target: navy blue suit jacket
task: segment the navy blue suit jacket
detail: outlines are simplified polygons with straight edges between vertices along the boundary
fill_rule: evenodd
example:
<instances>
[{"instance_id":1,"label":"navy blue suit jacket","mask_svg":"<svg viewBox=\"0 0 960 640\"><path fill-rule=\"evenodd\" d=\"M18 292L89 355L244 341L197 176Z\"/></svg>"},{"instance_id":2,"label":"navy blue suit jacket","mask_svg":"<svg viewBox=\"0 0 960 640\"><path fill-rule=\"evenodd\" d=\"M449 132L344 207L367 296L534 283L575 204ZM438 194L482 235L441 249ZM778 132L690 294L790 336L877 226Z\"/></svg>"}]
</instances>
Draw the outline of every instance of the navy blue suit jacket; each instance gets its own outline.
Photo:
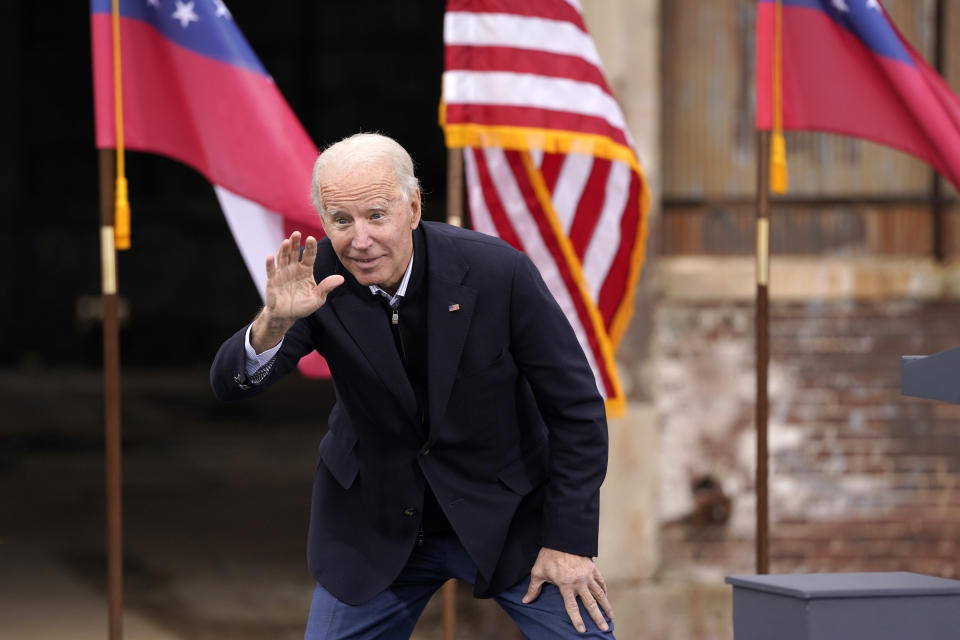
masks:
<instances>
[{"instance_id":1,"label":"navy blue suit jacket","mask_svg":"<svg viewBox=\"0 0 960 640\"><path fill-rule=\"evenodd\" d=\"M426 442L419 433L416 397L403 368L382 305L369 303L368 291L345 284L332 291L322 309L296 323L285 337L268 378L254 386L245 374L244 327L222 345L211 368L211 382L218 399L236 400L262 392L276 379L294 369L300 357L315 349L327 359L337 396L319 452L320 459L315 473L308 540L308 565L315 579L338 598L354 605L368 600L389 586L403 568L416 541L427 480L452 526L478 568L476 595L493 596L528 575L541 546L591 557L597 554L599 491L607 466L607 435L604 404L575 334L529 258L498 239L438 223L422 222L427 258L427 395L429 422ZM352 278L336 257L328 240L321 240L315 270L317 280L336 272Z\"/></svg>"}]
</instances>

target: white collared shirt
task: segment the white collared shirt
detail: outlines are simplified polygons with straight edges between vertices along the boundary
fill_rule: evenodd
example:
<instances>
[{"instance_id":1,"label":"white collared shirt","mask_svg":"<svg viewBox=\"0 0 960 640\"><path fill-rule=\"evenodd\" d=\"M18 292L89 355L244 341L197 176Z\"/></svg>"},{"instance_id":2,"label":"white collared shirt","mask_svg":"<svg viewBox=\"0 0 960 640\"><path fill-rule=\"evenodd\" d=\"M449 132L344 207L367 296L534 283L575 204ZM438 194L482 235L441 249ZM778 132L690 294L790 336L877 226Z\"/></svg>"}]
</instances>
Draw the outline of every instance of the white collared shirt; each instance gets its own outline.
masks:
<instances>
[{"instance_id":1,"label":"white collared shirt","mask_svg":"<svg viewBox=\"0 0 960 640\"><path fill-rule=\"evenodd\" d=\"M411 277L413 264L413 252L405 272L400 284L395 294L391 295L377 285L369 285L370 292L375 295L380 295L388 299L389 307L396 308L402 298L405 294Z\"/></svg>"}]
</instances>

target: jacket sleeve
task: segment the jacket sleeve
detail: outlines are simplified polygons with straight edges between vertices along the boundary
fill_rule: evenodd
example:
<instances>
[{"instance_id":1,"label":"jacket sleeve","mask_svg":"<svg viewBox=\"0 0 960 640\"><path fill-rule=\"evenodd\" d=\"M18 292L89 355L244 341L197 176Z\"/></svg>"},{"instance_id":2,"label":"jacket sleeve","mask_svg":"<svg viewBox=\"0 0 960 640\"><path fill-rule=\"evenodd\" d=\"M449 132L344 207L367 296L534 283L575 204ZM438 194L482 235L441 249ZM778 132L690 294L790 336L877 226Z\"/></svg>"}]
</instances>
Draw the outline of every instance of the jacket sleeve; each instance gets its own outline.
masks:
<instances>
[{"instance_id":1,"label":"jacket sleeve","mask_svg":"<svg viewBox=\"0 0 960 640\"><path fill-rule=\"evenodd\" d=\"M246 371L245 336L248 325L243 327L221 345L214 359L210 372L210 382L215 396L222 401L238 400L257 395L266 390L271 384L296 367L298 360L315 348L312 333L314 324L311 317L298 320L285 335L280 349L277 353L268 373L258 382L251 380Z\"/></svg>"},{"instance_id":2,"label":"jacket sleeve","mask_svg":"<svg viewBox=\"0 0 960 640\"><path fill-rule=\"evenodd\" d=\"M550 455L550 477L543 510L542 546L589 557L596 556L599 521L599 490L606 472L608 443L605 406L597 387L594 375L571 326L534 265L527 256L521 254L516 262L511 290L510 314L511 322L511 351L522 373L530 385L548 432Z\"/></svg>"}]
</instances>

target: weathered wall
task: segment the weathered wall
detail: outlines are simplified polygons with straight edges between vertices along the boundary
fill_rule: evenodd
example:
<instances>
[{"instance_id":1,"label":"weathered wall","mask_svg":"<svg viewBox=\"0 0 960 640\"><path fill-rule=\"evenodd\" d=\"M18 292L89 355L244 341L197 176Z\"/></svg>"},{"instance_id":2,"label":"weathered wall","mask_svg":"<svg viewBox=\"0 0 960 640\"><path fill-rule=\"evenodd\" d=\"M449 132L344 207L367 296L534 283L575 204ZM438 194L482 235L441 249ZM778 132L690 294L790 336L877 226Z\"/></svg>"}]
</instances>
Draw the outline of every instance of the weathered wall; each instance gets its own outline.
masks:
<instances>
[{"instance_id":1,"label":"weathered wall","mask_svg":"<svg viewBox=\"0 0 960 640\"><path fill-rule=\"evenodd\" d=\"M960 279L960 264L939 268L931 262L901 261L899 272L886 261L834 262L795 259L781 268L781 288L774 270L772 278L770 393L770 462L771 572L906 570L945 576L960 575L960 427L960 407L902 397L899 388L899 356L930 353L960 345L960 300L952 293ZM717 580L724 574L753 571L755 439L754 424L754 308L740 286L722 287L723 278L751 268L749 260L710 261L709 273L690 260L663 261L658 269L664 293L657 310L654 336L661 462L660 492L663 572ZM691 483L706 474L715 478L731 503L729 521L719 523L696 515ZM909 278L910 264L920 278Z\"/></svg>"},{"instance_id":2,"label":"weathered wall","mask_svg":"<svg viewBox=\"0 0 960 640\"><path fill-rule=\"evenodd\" d=\"M584 11L614 89L638 143L652 195L651 238L633 324L618 352L621 375L631 401L626 418L611 420L611 469L603 491L600 567L614 581L683 576L718 584L722 575L754 569L754 264L749 256L753 247L752 29L753 2L733 0L674 3L585 0ZM856 570L901 568L945 575L960 573L953 551L960 528L960 506L955 506L960 475L960 412L946 405L899 397L899 355L929 353L960 343L952 322L960 308L960 265L940 266L929 260L930 220L925 199L930 170L910 158L865 143L799 132L788 141L795 192L814 199L774 209L770 391L772 554L773 571ZM921 51L931 51L931 1L890 3L888 9ZM944 246L951 254L960 236L947 206ZM960 68L949 45L948 80ZM839 203L817 205L816 198L840 198ZM949 16L960 15L960 5L949 3ZM707 252L715 257L674 257ZM702 484L696 498L690 485Z\"/></svg>"}]
</instances>

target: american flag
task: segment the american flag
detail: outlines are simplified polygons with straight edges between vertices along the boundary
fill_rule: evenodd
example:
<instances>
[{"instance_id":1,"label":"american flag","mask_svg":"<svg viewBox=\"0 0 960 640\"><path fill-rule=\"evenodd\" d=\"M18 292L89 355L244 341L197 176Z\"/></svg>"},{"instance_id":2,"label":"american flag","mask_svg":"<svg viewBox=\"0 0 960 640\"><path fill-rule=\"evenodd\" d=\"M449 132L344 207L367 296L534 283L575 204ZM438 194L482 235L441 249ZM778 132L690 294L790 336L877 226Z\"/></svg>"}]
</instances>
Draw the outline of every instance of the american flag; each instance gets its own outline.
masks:
<instances>
[{"instance_id":1,"label":"american flag","mask_svg":"<svg viewBox=\"0 0 960 640\"><path fill-rule=\"evenodd\" d=\"M448 0L444 25L445 59L441 120L449 148L463 147L469 210L473 229L500 237L530 256L573 326L611 412L622 413L624 398L613 356L633 311L633 295L644 257L648 192L624 117L605 80L598 53L586 28L578 0Z\"/></svg>"}]
</instances>

